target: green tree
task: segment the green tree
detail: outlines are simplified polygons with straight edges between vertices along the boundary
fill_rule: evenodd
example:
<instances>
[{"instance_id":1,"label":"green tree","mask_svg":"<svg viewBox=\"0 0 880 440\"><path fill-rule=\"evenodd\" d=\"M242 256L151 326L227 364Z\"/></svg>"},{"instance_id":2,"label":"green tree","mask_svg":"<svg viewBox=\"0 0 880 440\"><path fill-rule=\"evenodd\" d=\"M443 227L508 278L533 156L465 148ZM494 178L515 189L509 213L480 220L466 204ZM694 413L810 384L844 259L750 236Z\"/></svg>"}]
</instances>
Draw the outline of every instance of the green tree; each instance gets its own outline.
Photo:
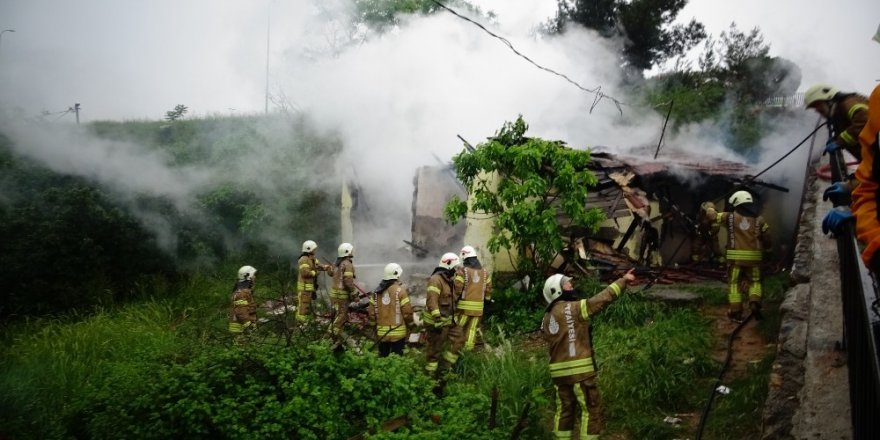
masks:
<instances>
[{"instance_id":1,"label":"green tree","mask_svg":"<svg viewBox=\"0 0 880 440\"><path fill-rule=\"evenodd\" d=\"M792 62L782 58L769 56L770 45L764 42L763 36L757 27L747 32L740 31L734 22L720 36L720 41L717 45L712 39L707 40L705 51L701 58L701 66L703 70L715 75L719 79L732 91L736 100L762 101L771 96L791 94L799 88L801 76L800 68Z\"/></svg>"},{"instance_id":2,"label":"green tree","mask_svg":"<svg viewBox=\"0 0 880 440\"><path fill-rule=\"evenodd\" d=\"M188 107L182 104L177 104L173 110L166 112L165 119L169 121L175 121L183 117L188 111Z\"/></svg>"},{"instance_id":3,"label":"green tree","mask_svg":"<svg viewBox=\"0 0 880 440\"><path fill-rule=\"evenodd\" d=\"M597 31L605 38L624 38L623 55L628 66L641 70L646 70L671 58L681 55L707 37L704 26L695 20L691 20L687 25L673 24L679 13L686 5L688 0L575 0L558 0L557 15L549 31L563 33L570 23L575 23Z\"/></svg>"},{"instance_id":4,"label":"green tree","mask_svg":"<svg viewBox=\"0 0 880 440\"><path fill-rule=\"evenodd\" d=\"M561 142L525 137L527 125L520 115L514 123L507 122L490 141L479 145L472 151L465 151L452 158L457 177L468 187L472 211L489 215L494 221L496 231L488 242L489 251L496 252L503 249L515 252L517 256L515 269L518 275L528 275L534 279L541 279L546 273L553 259L563 247L563 235L567 228L580 227L595 231L604 217L601 210L588 208L585 204L588 188L595 186L597 182L595 175L586 168L591 159L588 151L568 148ZM454 198L447 205L445 211L447 220L454 223L468 214L468 202ZM558 219L561 215L570 218L570 224L561 225Z\"/></svg>"}]
</instances>

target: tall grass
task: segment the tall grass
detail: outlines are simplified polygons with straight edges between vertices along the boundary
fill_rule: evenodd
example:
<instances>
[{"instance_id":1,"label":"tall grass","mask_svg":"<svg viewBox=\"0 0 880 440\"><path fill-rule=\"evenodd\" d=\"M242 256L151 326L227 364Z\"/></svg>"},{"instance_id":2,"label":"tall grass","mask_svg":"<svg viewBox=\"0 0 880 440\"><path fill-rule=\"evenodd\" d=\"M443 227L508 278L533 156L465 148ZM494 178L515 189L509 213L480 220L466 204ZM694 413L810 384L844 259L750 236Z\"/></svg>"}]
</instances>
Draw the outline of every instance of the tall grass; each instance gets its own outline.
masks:
<instances>
[{"instance_id":1,"label":"tall grass","mask_svg":"<svg viewBox=\"0 0 880 440\"><path fill-rule=\"evenodd\" d=\"M101 381L104 372L114 363L137 362L171 352L179 346L168 326L176 314L164 303L146 303L115 313L99 311L84 319L76 315L28 322L13 330L15 334L4 346L0 388L5 390L0 399L0 410L8 420L4 423L9 431L23 433L39 433L38 437L55 437L67 418L77 410L78 402L90 387Z\"/></svg>"},{"instance_id":2,"label":"tall grass","mask_svg":"<svg viewBox=\"0 0 880 440\"><path fill-rule=\"evenodd\" d=\"M519 422L528 404L524 421L526 425L521 437L534 439L549 438L550 432L550 425L547 414L551 406L552 389L545 347L523 348L520 341L514 342L506 338L499 329L500 341L497 346L488 346L485 351L475 353L471 352L465 353L457 369L459 375L458 384L450 387L451 394L470 391L475 391L485 396L490 396L497 390L498 401L496 426L509 435Z\"/></svg>"},{"instance_id":3,"label":"tall grass","mask_svg":"<svg viewBox=\"0 0 880 440\"><path fill-rule=\"evenodd\" d=\"M762 424L763 402L767 399L769 378L771 373L774 356L769 355L748 364L746 375L726 383L731 390L730 394L717 396L713 404L713 408L706 425L705 439L710 440L740 440L760 438Z\"/></svg>"},{"instance_id":4,"label":"tall grass","mask_svg":"<svg viewBox=\"0 0 880 440\"><path fill-rule=\"evenodd\" d=\"M90 391L100 387L109 370L154 362L170 356L178 356L188 347L203 343L225 327L219 305L226 301L226 287L206 276L199 276L180 286L179 296L172 299L149 300L131 304L117 309L97 309L89 313L73 313L62 316L26 320L9 323L4 327L0 357L0 406L0 429L17 437L54 438L63 437L74 416L81 410ZM145 284L144 288L156 288ZM179 337L182 331L187 337Z\"/></svg>"},{"instance_id":5,"label":"tall grass","mask_svg":"<svg viewBox=\"0 0 880 440\"><path fill-rule=\"evenodd\" d=\"M597 317L594 327L594 346L599 367L599 384L605 406L609 431L624 434L628 438L674 438L679 435L673 427L663 422L664 417L687 411L697 406L701 389L701 379L713 374L715 365L710 356L713 343L709 322L695 308L676 308L630 296L622 298Z\"/></svg>"}]
</instances>

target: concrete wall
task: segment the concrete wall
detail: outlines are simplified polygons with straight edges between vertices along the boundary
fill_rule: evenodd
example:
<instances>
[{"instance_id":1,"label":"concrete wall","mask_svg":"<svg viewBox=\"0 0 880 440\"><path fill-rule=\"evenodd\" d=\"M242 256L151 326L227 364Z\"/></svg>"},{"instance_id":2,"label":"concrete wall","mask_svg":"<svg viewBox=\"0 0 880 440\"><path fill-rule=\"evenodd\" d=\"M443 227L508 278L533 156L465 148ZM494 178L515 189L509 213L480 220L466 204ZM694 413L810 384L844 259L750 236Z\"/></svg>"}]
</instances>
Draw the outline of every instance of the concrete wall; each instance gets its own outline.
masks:
<instances>
[{"instance_id":1,"label":"concrete wall","mask_svg":"<svg viewBox=\"0 0 880 440\"><path fill-rule=\"evenodd\" d=\"M776 356L770 380L770 388L764 411L762 439L852 439L850 412L848 372L845 362L845 354L837 349L843 335L839 265L835 240L823 234L821 230L822 219L832 205L821 200L822 191L831 183L818 180L813 173L807 183L791 275L794 285L787 293L781 308L782 320Z\"/></svg>"}]
</instances>

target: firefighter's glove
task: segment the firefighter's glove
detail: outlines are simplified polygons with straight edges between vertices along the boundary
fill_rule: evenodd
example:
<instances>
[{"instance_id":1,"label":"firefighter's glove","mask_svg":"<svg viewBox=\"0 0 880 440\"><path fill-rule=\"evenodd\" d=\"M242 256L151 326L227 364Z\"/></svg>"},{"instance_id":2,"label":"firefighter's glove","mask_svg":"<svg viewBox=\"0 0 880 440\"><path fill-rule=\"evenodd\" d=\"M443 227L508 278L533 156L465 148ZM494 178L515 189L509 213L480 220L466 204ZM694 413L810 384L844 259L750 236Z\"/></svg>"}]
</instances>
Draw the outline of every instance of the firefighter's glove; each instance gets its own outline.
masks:
<instances>
[{"instance_id":1,"label":"firefighter's glove","mask_svg":"<svg viewBox=\"0 0 880 440\"><path fill-rule=\"evenodd\" d=\"M836 182L826 189L823 194L823 200L827 201L830 199L834 206L844 206L850 204L850 190L843 182Z\"/></svg>"},{"instance_id":2,"label":"firefighter's glove","mask_svg":"<svg viewBox=\"0 0 880 440\"><path fill-rule=\"evenodd\" d=\"M829 232L836 236L843 232L845 225L850 222L854 221L854 217L850 211L849 208L840 206L829 211L823 219L822 226L823 233L828 234Z\"/></svg>"},{"instance_id":3,"label":"firefighter's glove","mask_svg":"<svg viewBox=\"0 0 880 440\"><path fill-rule=\"evenodd\" d=\"M312 291L311 294L311 299L314 300L312 301L317 300L317 293L316 291Z\"/></svg>"},{"instance_id":4,"label":"firefighter's glove","mask_svg":"<svg viewBox=\"0 0 880 440\"><path fill-rule=\"evenodd\" d=\"M823 155L826 154L833 154L841 148L840 144L833 140L828 142L825 146L823 153Z\"/></svg>"}]
</instances>

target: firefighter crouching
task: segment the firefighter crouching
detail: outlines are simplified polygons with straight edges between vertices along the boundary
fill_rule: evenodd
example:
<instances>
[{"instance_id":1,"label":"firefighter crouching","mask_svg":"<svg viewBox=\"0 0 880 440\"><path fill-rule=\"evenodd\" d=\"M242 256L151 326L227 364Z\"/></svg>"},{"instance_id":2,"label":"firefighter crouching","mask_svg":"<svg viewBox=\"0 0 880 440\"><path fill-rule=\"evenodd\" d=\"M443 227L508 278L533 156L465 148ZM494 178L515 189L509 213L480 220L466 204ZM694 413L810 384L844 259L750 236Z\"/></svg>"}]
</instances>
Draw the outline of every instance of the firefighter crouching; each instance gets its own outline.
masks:
<instances>
[{"instance_id":1,"label":"firefighter crouching","mask_svg":"<svg viewBox=\"0 0 880 440\"><path fill-rule=\"evenodd\" d=\"M316 295L316 286L318 271L331 271L333 266L318 264L314 253L317 248L317 244L311 240L306 240L302 246L302 253L298 261L298 278L297 283L298 301L296 318L298 322L305 322L311 320L311 305Z\"/></svg>"},{"instance_id":2,"label":"firefighter crouching","mask_svg":"<svg viewBox=\"0 0 880 440\"><path fill-rule=\"evenodd\" d=\"M332 273L332 284L330 292L331 303L334 316L333 323L331 330L334 334L341 334L344 326L348 319L349 302L353 300L355 291L354 279L356 278L355 270L353 264L353 245L349 243L342 243L338 248L337 258Z\"/></svg>"},{"instance_id":3,"label":"firefighter crouching","mask_svg":"<svg viewBox=\"0 0 880 440\"><path fill-rule=\"evenodd\" d=\"M241 334L245 331L253 330L256 326L257 319L256 312L256 304L253 297L254 282L256 269L250 266L243 266L238 271L238 278L233 288L231 301L232 303L232 309L229 318L228 331L233 334Z\"/></svg>"},{"instance_id":4,"label":"firefighter crouching","mask_svg":"<svg viewBox=\"0 0 880 440\"><path fill-rule=\"evenodd\" d=\"M402 355L409 334L409 330L414 327L413 313L407 289L398 280L402 274L402 267L396 263L390 263L384 267L384 276L382 281L379 285L370 295L368 310L369 322L370 326L375 328L380 357L385 357L392 353Z\"/></svg>"},{"instance_id":5,"label":"firefighter crouching","mask_svg":"<svg viewBox=\"0 0 880 440\"><path fill-rule=\"evenodd\" d=\"M460 263L459 257L453 253L446 253L441 258L438 265L428 279L426 291L426 305L421 314L421 318L426 330L426 364L425 368L429 375L433 375L437 372L441 353L448 338L449 329L454 325L453 318L456 306L455 299L458 293L454 288L454 279L456 275L456 269Z\"/></svg>"},{"instance_id":6,"label":"firefighter crouching","mask_svg":"<svg viewBox=\"0 0 880 440\"><path fill-rule=\"evenodd\" d=\"M636 280L632 269L599 293L588 299L577 299L570 278L560 274L553 275L546 280L543 290L544 298L548 304L541 328L545 339L549 345L549 367L551 378L556 389L556 413L553 430L556 439L569 439L574 438L595 440L599 438L602 426L601 408L597 385L597 371L594 360L590 331L590 319L623 294L629 282ZM575 421L579 421L579 435L574 435Z\"/></svg>"},{"instance_id":7,"label":"firefighter crouching","mask_svg":"<svg viewBox=\"0 0 880 440\"><path fill-rule=\"evenodd\" d=\"M726 228L727 234L726 260L728 264L729 289L728 294L729 305L728 318L734 321L741 321L743 317L743 296L747 295L750 308L757 319L761 318L762 293L761 266L763 255L762 249L766 246L768 226L757 212L752 196L749 192L741 190L733 193L728 201L733 208L733 212L718 212L712 208L705 209L705 216Z\"/></svg>"}]
</instances>

